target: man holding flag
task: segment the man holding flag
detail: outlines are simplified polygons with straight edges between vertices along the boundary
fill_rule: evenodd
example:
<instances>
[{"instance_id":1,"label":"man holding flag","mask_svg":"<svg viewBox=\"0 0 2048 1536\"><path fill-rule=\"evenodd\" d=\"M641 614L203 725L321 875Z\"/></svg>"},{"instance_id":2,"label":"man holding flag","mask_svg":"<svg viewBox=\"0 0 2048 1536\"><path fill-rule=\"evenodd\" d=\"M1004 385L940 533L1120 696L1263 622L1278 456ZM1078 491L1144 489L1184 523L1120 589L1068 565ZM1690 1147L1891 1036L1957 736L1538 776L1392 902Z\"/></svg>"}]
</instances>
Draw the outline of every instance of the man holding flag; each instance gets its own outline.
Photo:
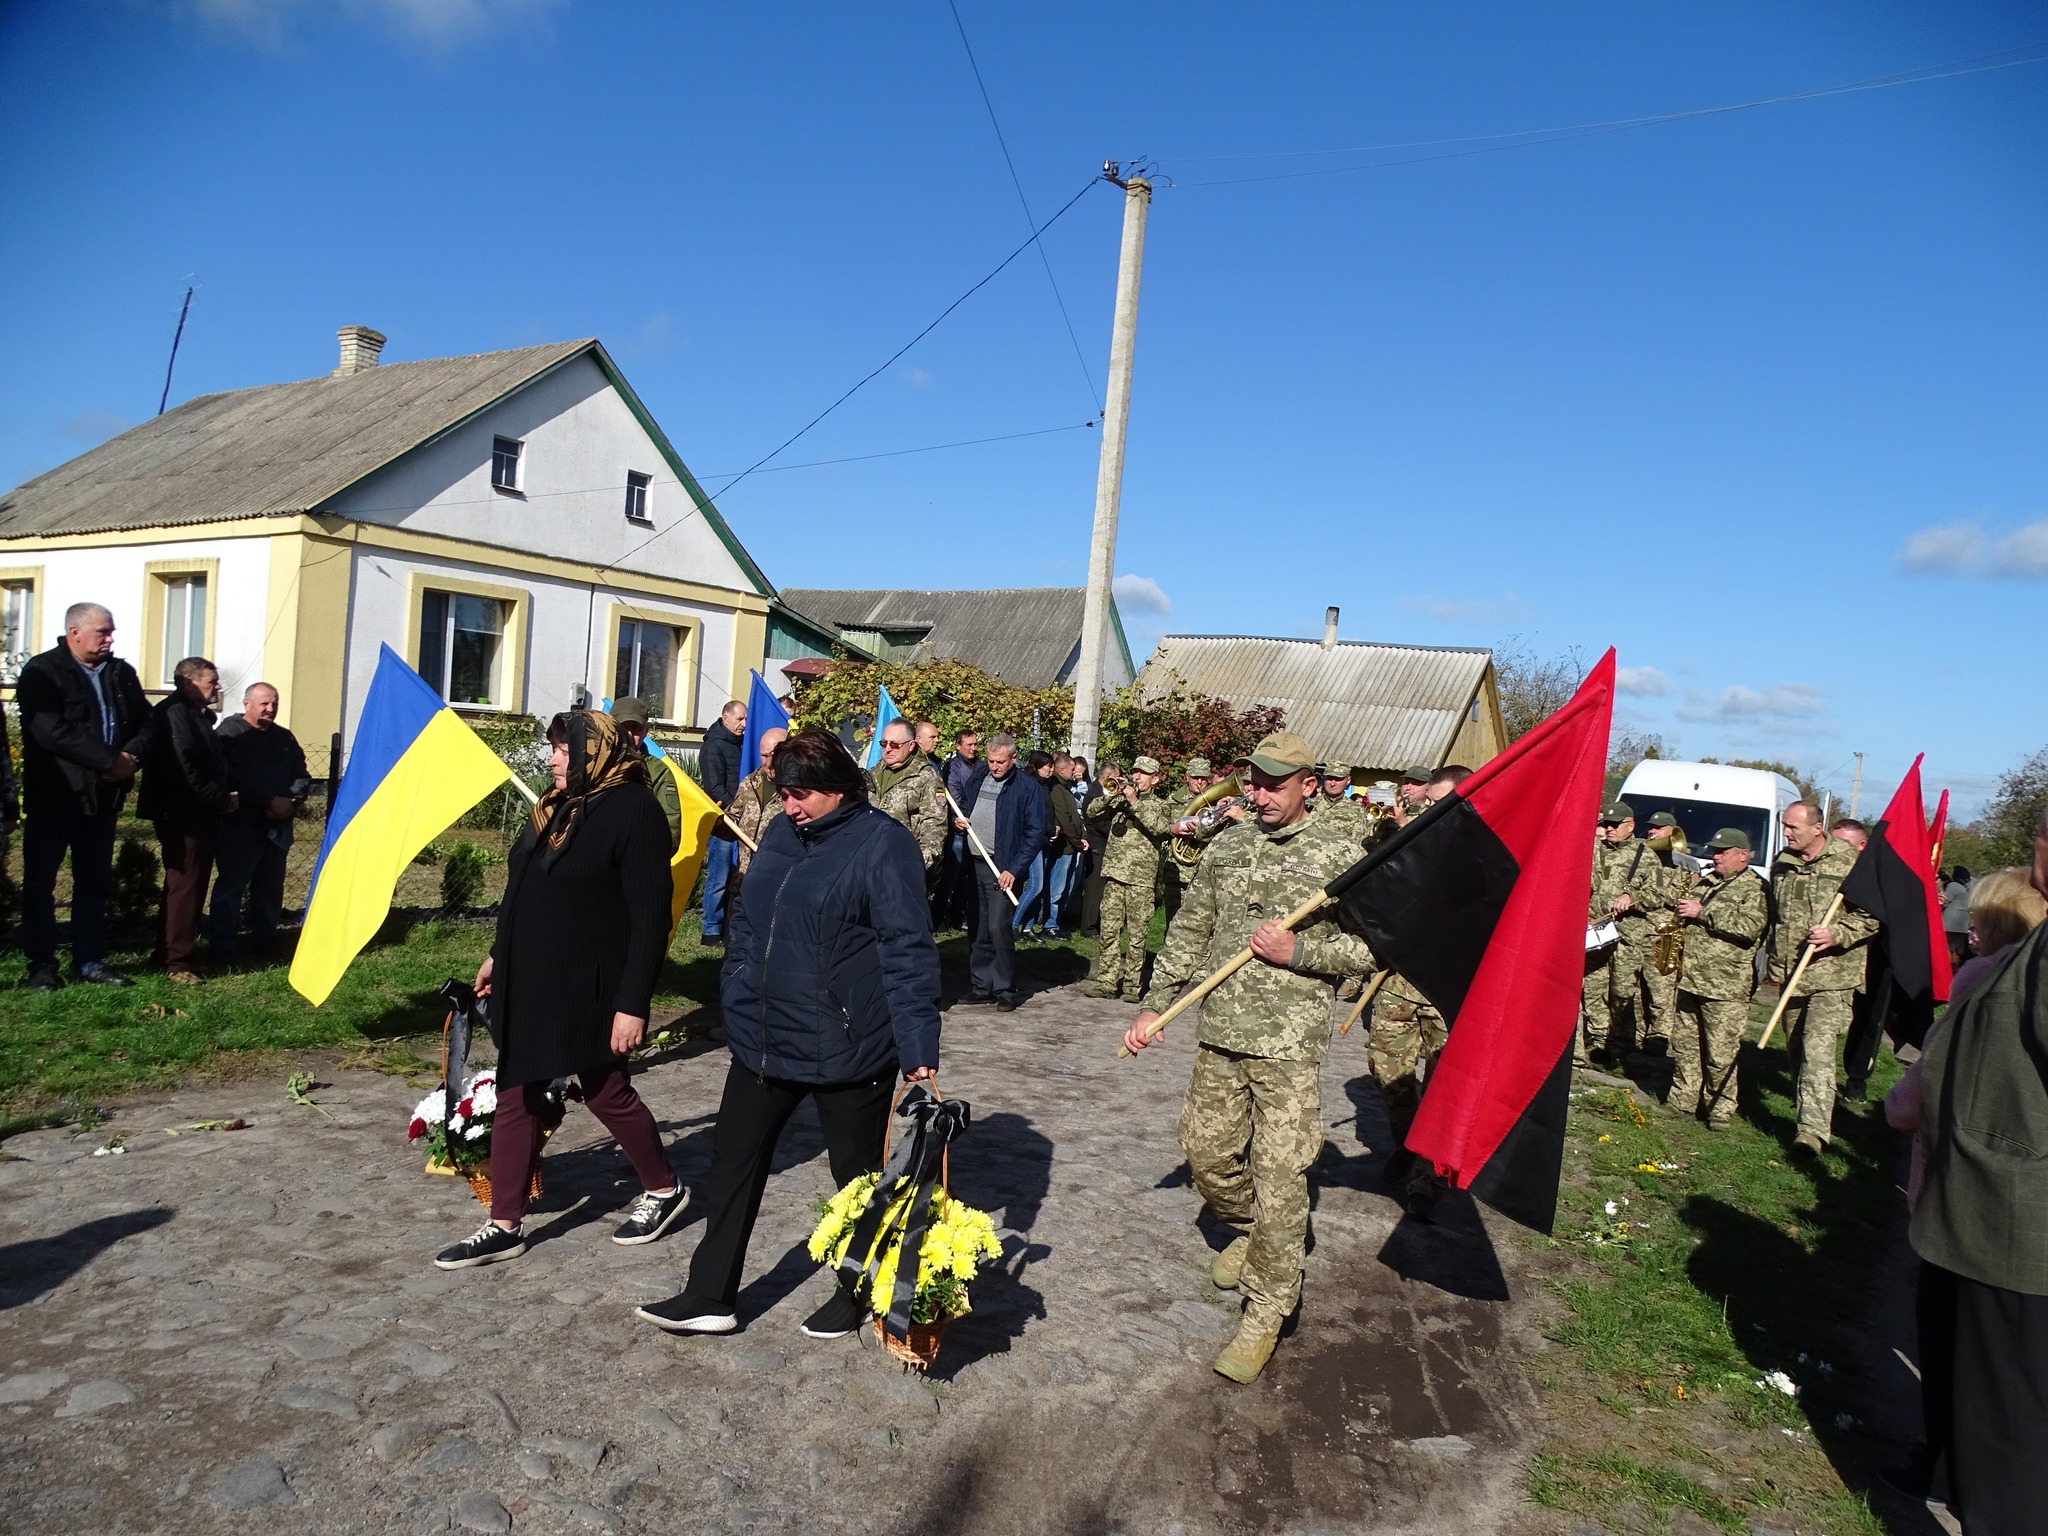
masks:
<instances>
[{"instance_id":1,"label":"man holding flag","mask_svg":"<svg viewBox=\"0 0 2048 1536\"><path fill-rule=\"evenodd\" d=\"M1837 893L1859 857L1847 843L1829 836L1820 808L1802 800L1787 807L1781 820L1784 848L1773 866L1771 892L1776 911L1771 961L1772 978L1784 986L1798 965L1801 948L1811 944L1814 953L1785 1015L1789 1043L1798 1058L1795 1149L1819 1153L1830 1141L1839 1048L1852 1022L1856 992L1865 982L1867 941L1877 932L1877 922L1855 907L1837 903Z\"/></svg>"}]
</instances>

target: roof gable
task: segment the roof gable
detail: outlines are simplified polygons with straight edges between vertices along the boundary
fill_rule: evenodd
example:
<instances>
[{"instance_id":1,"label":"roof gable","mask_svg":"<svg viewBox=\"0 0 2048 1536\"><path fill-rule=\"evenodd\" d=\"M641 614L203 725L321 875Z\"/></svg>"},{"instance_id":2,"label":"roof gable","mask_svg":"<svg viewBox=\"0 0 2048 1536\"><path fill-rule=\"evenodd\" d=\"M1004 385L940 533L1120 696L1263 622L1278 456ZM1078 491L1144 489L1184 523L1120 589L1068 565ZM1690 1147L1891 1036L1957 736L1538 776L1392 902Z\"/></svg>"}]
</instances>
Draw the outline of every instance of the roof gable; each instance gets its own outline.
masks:
<instances>
[{"instance_id":1,"label":"roof gable","mask_svg":"<svg viewBox=\"0 0 2048 1536\"><path fill-rule=\"evenodd\" d=\"M955 658L1019 686L1043 686L1066 679L1077 652L1085 600L1085 588L1055 588L936 590L858 589L784 589L782 599L791 609L836 629L927 629L913 659ZM1113 602L1113 630L1126 669L1134 671Z\"/></svg>"}]
</instances>

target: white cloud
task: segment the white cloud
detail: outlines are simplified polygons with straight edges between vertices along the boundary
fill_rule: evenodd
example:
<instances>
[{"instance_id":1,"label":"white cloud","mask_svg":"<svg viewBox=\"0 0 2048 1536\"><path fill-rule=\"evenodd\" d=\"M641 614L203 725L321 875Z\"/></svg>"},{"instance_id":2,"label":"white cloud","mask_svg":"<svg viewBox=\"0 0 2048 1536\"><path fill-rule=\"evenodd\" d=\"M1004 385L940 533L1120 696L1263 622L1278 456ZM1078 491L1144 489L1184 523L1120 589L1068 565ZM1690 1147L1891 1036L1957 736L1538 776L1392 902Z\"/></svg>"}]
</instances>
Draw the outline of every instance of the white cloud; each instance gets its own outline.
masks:
<instances>
[{"instance_id":1,"label":"white cloud","mask_svg":"<svg viewBox=\"0 0 2048 1536\"><path fill-rule=\"evenodd\" d=\"M1112 584L1112 593L1121 611L1166 615L1172 611L1171 601L1160 585L1151 578L1134 574L1116 576Z\"/></svg>"},{"instance_id":2,"label":"white cloud","mask_svg":"<svg viewBox=\"0 0 2048 1536\"><path fill-rule=\"evenodd\" d=\"M901 372L900 376L912 389L923 390L929 388L933 380L933 375L925 369L914 366L906 366Z\"/></svg>"},{"instance_id":3,"label":"white cloud","mask_svg":"<svg viewBox=\"0 0 2048 1536\"><path fill-rule=\"evenodd\" d=\"M1812 724L1826 709L1826 699L1820 689L1809 684L1790 682L1759 690L1741 685L1730 686L1712 699L1696 693L1678 711L1679 718L1689 721L1712 723L1763 722Z\"/></svg>"},{"instance_id":4,"label":"white cloud","mask_svg":"<svg viewBox=\"0 0 2048 1536\"><path fill-rule=\"evenodd\" d=\"M1911 534L1898 558L1899 567L1910 575L1943 575L1982 578L2033 579L2048 577L2048 519L2042 519L1997 536L1975 522L1936 526Z\"/></svg>"},{"instance_id":5,"label":"white cloud","mask_svg":"<svg viewBox=\"0 0 2048 1536\"><path fill-rule=\"evenodd\" d=\"M1510 591L1496 599L1451 599L1432 594L1413 594L1400 599L1400 607L1445 622L1480 623L1500 623L1531 617L1531 611L1514 592Z\"/></svg>"},{"instance_id":6,"label":"white cloud","mask_svg":"<svg viewBox=\"0 0 2048 1536\"><path fill-rule=\"evenodd\" d=\"M1617 667L1616 685L1623 694L1639 697L1661 696L1673 693L1676 687L1669 677L1658 668L1647 667Z\"/></svg>"}]
</instances>

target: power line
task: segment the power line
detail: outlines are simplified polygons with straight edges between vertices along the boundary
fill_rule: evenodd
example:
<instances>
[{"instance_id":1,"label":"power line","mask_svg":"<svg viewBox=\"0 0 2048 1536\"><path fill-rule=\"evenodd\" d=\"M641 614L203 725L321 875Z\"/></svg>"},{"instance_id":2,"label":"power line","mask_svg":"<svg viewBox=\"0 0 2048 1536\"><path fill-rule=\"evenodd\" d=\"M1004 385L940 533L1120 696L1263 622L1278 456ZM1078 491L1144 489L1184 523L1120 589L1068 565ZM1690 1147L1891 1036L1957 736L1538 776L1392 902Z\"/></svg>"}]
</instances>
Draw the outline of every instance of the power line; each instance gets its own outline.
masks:
<instances>
[{"instance_id":1,"label":"power line","mask_svg":"<svg viewBox=\"0 0 2048 1536\"><path fill-rule=\"evenodd\" d=\"M954 0L947 1L992 126L1026 219L1027 228L1031 228L1035 221L973 50ZM1097 390L1049 261L1049 256L1041 243L1038 250L1045 273L1059 309L1078 365L1081 369L1093 408L1099 414L1103 408L1102 398Z\"/></svg>"},{"instance_id":2,"label":"power line","mask_svg":"<svg viewBox=\"0 0 2048 1536\"><path fill-rule=\"evenodd\" d=\"M1787 93L1776 96L1654 115L1439 139L1235 155L1179 156L1182 161L1235 161L1386 152L1409 149L1449 148L1448 153L1261 175L1174 183L1175 188L1210 187L1347 174L1538 146L1805 101L1895 88L2048 62L2048 52L2015 59L2007 56L2043 46L2040 40L1990 54L1871 79Z\"/></svg>"},{"instance_id":3,"label":"power line","mask_svg":"<svg viewBox=\"0 0 2048 1536\"><path fill-rule=\"evenodd\" d=\"M1095 418L1082 423L904 449L770 467L759 472L771 473L867 461L892 457L904 456L1090 429L1099 424Z\"/></svg>"}]
</instances>

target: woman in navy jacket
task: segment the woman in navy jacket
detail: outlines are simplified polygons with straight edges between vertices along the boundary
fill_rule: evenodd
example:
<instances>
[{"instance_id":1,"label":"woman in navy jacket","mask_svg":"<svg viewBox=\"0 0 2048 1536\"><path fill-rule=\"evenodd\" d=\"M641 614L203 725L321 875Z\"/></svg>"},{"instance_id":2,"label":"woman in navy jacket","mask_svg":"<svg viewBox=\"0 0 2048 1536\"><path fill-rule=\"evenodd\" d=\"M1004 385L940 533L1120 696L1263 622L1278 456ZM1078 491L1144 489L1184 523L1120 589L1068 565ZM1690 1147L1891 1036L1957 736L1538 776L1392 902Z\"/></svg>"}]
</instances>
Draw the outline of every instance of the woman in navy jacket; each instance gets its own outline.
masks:
<instances>
[{"instance_id":1,"label":"woman in navy jacket","mask_svg":"<svg viewBox=\"0 0 2048 1536\"><path fill-rule=\"evenodd\" d=\"M721 976L721 1000L731 1060L714 1134L706 1227L682 1295L637 1309L638 1315L672 1332L732 1333L744 1257L781 1132L803 1097L814 1098L836 1186L880 1168L895 1081L935 1076L939 1041L939 966L930 924L921 851L910 831L867 801L860 768L835 736L813 727L787 738L776 751L773 773L785 815L769 823L728 926L728 949ZM833 1339L854 1331L867 1311L841 1290L803 1326L808 1336Z\"/></svg>"}]
</instances>

